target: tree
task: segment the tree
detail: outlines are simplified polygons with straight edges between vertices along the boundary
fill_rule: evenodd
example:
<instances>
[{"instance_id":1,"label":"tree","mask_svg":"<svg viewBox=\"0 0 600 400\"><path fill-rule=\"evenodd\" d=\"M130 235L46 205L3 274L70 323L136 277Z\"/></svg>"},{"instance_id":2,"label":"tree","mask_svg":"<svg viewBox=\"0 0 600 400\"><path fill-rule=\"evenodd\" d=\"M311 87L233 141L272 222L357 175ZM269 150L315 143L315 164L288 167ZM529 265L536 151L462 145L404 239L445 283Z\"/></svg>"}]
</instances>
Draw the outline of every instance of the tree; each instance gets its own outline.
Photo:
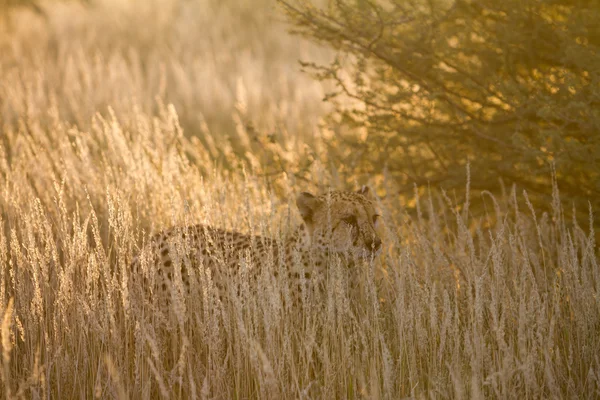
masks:
<instances>
[{"instance_id":1,"label":"tree","mask_svg":"<svg viewBox=\"0 0 600 400\"><path fill-rule=\"evenodd\" d=\"M553 164L562 199L575 204L578 210L587 213L588 199L600 211L600 24L600 1L505 0L449 1L445 0L332 0L318 6L314 0L278 0L298 32L338 50L336 60L328 65L302 64L319 79L334 81L336 89L326 97L335 104L335 121L367 131L365 136L345 135L342 140L347 151L363 151L355 171L375 173L385 167L407 191L412 191L412 184L440 186L447 189L465 188L465 163L471 163L471 189L497 192L500 179L526 190L538 206L549 206Z\"/></svg>"}]
</instances>

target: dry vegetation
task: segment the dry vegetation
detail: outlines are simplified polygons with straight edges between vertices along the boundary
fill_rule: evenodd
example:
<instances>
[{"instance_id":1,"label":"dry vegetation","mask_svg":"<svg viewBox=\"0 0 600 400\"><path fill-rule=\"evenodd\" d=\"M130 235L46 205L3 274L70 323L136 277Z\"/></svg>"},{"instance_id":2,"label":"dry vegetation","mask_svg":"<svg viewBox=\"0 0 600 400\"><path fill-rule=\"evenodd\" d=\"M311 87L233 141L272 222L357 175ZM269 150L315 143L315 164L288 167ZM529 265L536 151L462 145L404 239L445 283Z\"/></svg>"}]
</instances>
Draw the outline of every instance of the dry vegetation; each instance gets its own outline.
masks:
<instances>
[{"instance_id":1,"label":"dry vegetation","mask_svg":"<svg viewBox=\"0 0 600 400\"><path fill-rule=\"evenodd\" d=\"M384 177L368 181L378 190L385 250L380 259L356 272L362 283L360 296L349 298L346 286L348 275L341 265L332 266L326 295L307 298L300 311L281 303L287 288L260 285L219 304L211 287L195 288L202 295L188 298L164 320L129 291L127 265L150 234L171 225L200 222L273 236L283 235L299 219L290 201L300 191L368 182L341 171L321 150L327 133L317 122L327 110L320 101L323 88L297 72L298 57L328 58L328 53L288 36L273 19L276 12L270 1L133 1L125 3L105 0L88 9L75 3L51 3L45 19L26 11L15 14L0 38L0 284L1 350L0 387L5 398L444 398L600 398L600 276L594 230L579 226L560 205L558 187L554 189L551 215L534 212L525 194L514 188L498 199L490 195L458 202L452 193L416 193L413 199L399 201L392 181ZM485 214L469 215L469 202L484 204ZM277 173L282 169L304 174Z\"/></svg>"}]
</instances>

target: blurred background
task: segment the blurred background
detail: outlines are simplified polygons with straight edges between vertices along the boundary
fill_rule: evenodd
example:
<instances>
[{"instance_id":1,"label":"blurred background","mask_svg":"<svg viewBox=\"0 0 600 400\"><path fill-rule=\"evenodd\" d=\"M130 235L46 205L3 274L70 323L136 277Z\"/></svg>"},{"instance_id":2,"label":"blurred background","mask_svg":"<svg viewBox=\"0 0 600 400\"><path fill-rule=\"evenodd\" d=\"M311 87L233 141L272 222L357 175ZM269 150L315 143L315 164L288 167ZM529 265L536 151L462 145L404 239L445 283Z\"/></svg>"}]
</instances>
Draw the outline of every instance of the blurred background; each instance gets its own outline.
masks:
<instances>
[{"instance_id":1,"label":"blurred background","mask_svg":"<svg viewBox=\"0 0 600 400\"><path fill-rule=\"evenodd\" d=\"M231 172L245 168L266 179L277 190L280 179L297 179L320 188L371 183L381 195L410 196L434 187L464 195L466 183L475 195L486 192L507 196L514 184L518 193L525 189L534 205L543 211L550 210L553 182L558 183L564 203L576 208L579 220L588 220L589 202L596 210L600 204L600 97L599 7L596 1L435 1L431 2L255 0L218 1L214 0L105 0L69 1L2 0L0 42L0 114L5 146L10 156L11 141L5 138L36 124L48 128L56 119L87 131L96 115L112 116L127 129L135 124L136 114L159 115L172 103L185 136L201 146L208 162L196 164L209 170L211 163ZM322 172L315 176L316 163Z\"/></svg>"},{"instance_id":2,"label":"blurred background","mask_svg":"<svg viewBox=\"0 0 600 400\"><path fill-rule=\"evenodd\" d=\"M95 114L107 115L111 111L121 122L130 123L135 111L156 115L165 104L173 104L186 135L198 137L206 146L212 158L227 168L237 168L244 162L251 161L244 154L251 148L260 158L261 146L276 141L289 150L298 146L298 141L310 141L320 118L328 111L322 100L324 93L322 85L300 72L298 60L304 58L327 60L330 53L296 36L289 35L274 2L265 0L228 2L163 0L137 1L9 1L2 2L1 58L0 118L5 131L19 130L19 122L35 120L43 124L50 124L48 109L54 109L61 119L84 129L89 127ZM273 157L268 155L262 162L271 162Z\"/></svg>"}]
</instances>

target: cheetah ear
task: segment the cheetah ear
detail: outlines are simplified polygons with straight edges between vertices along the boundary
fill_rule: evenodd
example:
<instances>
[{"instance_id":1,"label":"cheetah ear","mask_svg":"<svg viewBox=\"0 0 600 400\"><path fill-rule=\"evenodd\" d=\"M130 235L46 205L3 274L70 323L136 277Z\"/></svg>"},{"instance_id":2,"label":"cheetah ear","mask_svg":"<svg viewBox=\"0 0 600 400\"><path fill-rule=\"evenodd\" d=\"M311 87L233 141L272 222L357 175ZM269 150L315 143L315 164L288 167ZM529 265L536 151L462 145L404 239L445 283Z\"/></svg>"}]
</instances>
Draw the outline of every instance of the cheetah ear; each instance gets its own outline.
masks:
<instances>
[{"instance_id":1,"label":"cheetah ear","mask_svg":"<svg viewBox=\"0 0 600 400\"><path fill-rule=\"evenodd\" d=\"M365 185L363 185L358 191L357 189L357 193L362 195L368 198L371 198L371 193L369 187Z\"/></svg>"},{"instance_id":2,"label":"cheetah ear","mask_svg":"<svg viewBox=\"0 0 600 400\"><path fill-rule=\"evenodd\" d=\"M306 192L301 192L297 198L296 203L302 217L304 221L308 222L312 222L312 216L314 212L320 201L315 196L310 193Z\"/></svg>"}]
</instances>

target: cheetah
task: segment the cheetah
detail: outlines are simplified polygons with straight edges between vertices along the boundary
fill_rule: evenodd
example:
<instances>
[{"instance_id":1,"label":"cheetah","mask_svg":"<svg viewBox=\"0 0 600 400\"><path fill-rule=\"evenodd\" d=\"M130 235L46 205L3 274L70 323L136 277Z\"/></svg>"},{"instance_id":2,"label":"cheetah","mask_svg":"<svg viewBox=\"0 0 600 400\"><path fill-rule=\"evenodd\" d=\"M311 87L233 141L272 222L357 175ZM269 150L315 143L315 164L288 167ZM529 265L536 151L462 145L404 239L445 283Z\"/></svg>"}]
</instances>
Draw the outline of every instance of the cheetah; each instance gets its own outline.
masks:
<instances>
[{"instance_id":1,"label":"cheetah","mask_svg":"<svg viewBox=\"0 0 600 400\"><path fill-rule=\"evenodd\" d=\"M131 264L132 277L142 274L145 287L168 303L173 290L178 290L185 295L190 295L190 281L207 281L199 278L199 271L207 271L222 300L232 276L241 273L244 265L251 267L246 272L250 281L254 281L261 272L261 265L272 262L271 274L276 278L281 273L286 273L291 280L322 281L327 271L328 261L335 256L349 265L359 260L372 259L381 252L382 242L376 230L378 216L369 188L364 185L359 191L330 191L318 196L305 192L299 194L295 201L303 222L293 233L283 240L276 240L263 236L249 235L233 231L228 231L203 224L172 228L154 235Z\"/></svg>"}]
</instances>

